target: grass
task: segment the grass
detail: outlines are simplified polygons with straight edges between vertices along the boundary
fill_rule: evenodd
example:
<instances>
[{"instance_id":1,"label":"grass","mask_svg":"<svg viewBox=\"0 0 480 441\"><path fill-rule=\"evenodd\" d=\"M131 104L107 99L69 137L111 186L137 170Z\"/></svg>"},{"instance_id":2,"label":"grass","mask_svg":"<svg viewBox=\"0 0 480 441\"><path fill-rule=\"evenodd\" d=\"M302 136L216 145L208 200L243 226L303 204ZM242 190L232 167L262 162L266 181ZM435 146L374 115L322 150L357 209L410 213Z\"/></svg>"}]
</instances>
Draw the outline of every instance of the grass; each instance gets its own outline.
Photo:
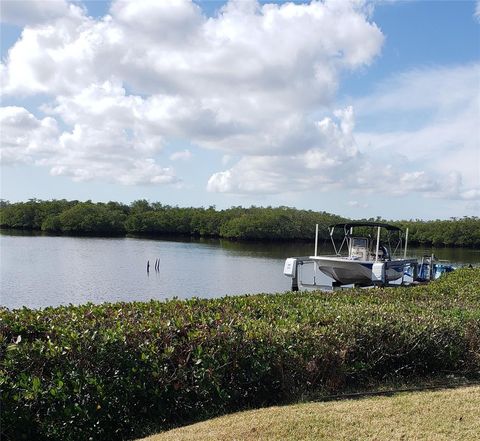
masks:
<instances>
[{"instance_id":1,"label":"grass","mask_svg":"<svg viewBox=\"0 0 480 441\"><path fill-rule=\"evenodd\" d=\"M480 385L447 390L403 393L388 397L380 396L344 401L306 403L280 407L272 407L236 413L158 434L144 439L143 441L192 441L196 440L211 441L217 440L226 441L259 441L263 440L274 441L363 440L458 440L477 440L480 433L480 419L477 414L480 404Z\"/></svg>"}]
</instances>

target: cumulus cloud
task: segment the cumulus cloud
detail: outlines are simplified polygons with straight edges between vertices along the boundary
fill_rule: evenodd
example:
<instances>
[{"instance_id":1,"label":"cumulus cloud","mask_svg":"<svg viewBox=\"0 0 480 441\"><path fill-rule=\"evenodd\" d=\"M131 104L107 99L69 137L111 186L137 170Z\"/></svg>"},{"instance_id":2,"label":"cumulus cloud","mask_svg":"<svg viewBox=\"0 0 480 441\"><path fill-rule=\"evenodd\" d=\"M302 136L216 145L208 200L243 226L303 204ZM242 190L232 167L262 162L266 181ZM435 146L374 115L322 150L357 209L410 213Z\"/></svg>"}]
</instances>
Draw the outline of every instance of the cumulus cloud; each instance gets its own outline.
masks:
<instances>
[{"instance_id":1,"label":"cumulus cloud","mask_svg":"<svg viewBox=\"0 0 480 441\"><path fill-rule=\"evenodd\" d=\"M334 112L336 119L328 117L314 124L317 144L305 151L301 150L293 154L261 156L257 155L246 155L229 169L213 174L208 182L207 190L228 193L278 193L285 190L300 191L315 189L322 191L341 188L358 192L372 192L396 196L419 193L427 197L471 201L480 199L480 131L478 127L479 110L474 91L480 89L479 65L437 68L408 72L390 79L370 96L357 100L353 103L363 116L375 122L373 132L354 132L355 121L353 106ZM398 129L397 120L404 121L410 118L417 121L408 121L408 128Z\"/></svg>"},{"instance_id":2,"label":"cumulus cloud","mask_svg":"<svg viewBox=\"0 0 480 441\"><path fill-rule=\"evenodd\" d=\"M14 80L21 67L29 81L24 85L31 93L48 91L54 94L81 88L93 81L110 79L112 75L119 77L138 93L190 96L200 99L214 111L222 111L225 117L238 114L246 107L258 111L258 106L266 105L278 110L296 103L318 105L334 95L340 69L350 69L369 64L379 52L383 39L380 29L366 20L359 1L331 1L306 4L260 5L253 0L229 1L217 17L207 18L198 6L188 0L174 0L167 2L122 0L113 3L109 15L100 20L93 20L84 15L67 15L41 26L25 29L21 39L11 50L7 64L9 75L5 90L11 93L23 92L22 85ZM237 96L235 102L228 106L228 98ZM284 98L270 102L265 98ZM237 100L244 105L239 110Z\"/></svg>"},{"instance_id":3,"label":"cumulus cloud","mask_svg":"<svg viewBox=\"0 0 480 441\"><path fill-rule=\"evenodd\" d=\"M192 154L187 148L186 150L180 151L175 152L170 155L170 160L175 161L181 160L184 161L191 159L192 155Z\"/></svg>"},{"instance_id":4,"label":"cumulus cloud","mask_svg":"<svg viewBox=\"0 0 480 441\"><path fill-rule=\"evenodd\" d=\"M7 16L10 21L26 24L19 41L11 48L1 68L3 93L7 96L39 95L47 98L42 110L64 127L57 139L58 154L38 158L37 162L51 167L52 173L68 175L78 179L92 179L96 176L127 183L175 181L171 168L157 166L153 156L161 153L164 142L170 139L185 139L201 147L220 150L231 156L246 155L242 163L252 161L249 155L258 155L255 161L275 181L264 185L264 191L282 191L280 184L283 180L276 171L269 173L264 162L276 161L279 167L285 167L289 157L298 157L298 166L315 170L326 165L332 156L325 158L330 140L339 136L336 131L341 130L343 142L337 161L357 155L347 117L341 119L348 126L338 128L324 118L318 123L310 115L318 112L327 114L335 96L340 74L372 63L382 47L383 35L376 25L369 20L367 9L361 0L274 4L260 4L254 0L231 0L213 17L205 16L200 7L190 0L173 0L168 2L121 0L113 2L108 15L99 19L89 18L83 8L59 1L42 10L43 2L32 1L32 18L24 19L20 10L11 5ZM219 174L209 185L212 190L218 187ZM118 165L125 177L113 171ZM232 189L240 189L238 185L230 183ZM140 156L140 165L133 165Z\"/></svg>"},{"instance_id":5,"label":"cumulus cloud","mask_svg":"<svg viewBox=\"0 0 480 441\"><path fill-rule=\"evenodd\" d=\"M421 191L430 196L465 200L478 199L480 195L480 130L478 124L480 109L478 105L478 92L480 88L480 65L473 64L464 66L443 68L434 67L420 70L414 70L395 76L379 86L378 90L368 97L357 100L354 104L359 113L376 121L376 126L370 131L356 132L355 137L361 150L384 161L387 154L396 153L396 167L401 168L407 166L418 170L407 173L401 184L415 183L412 187L412 191Z\"/></svg>"},{"instance_id":6,"label":"cumulus cloud","mask_svg":"<svg viewBox=\"0 0 480 441\"><path fill-rule=\"evenodd\" d=\"M1 12L0 19L2 23L6 23L13 24L18 26L33 25L44 23L48 21L68 15L72 11L74 11L77 7L68 3L64 0L50 0L46 1L24 0L2 0L1 7Z\"/></svg>"},{"instance_id":7,"label":"cumulus cloud","mask_svg":"<svg viewBox=\"0 0 480 441\"><path fill-rule=\"evenodd\" d=\"M370 65L380 53L384 35L371 20L371 5L361 0L262 4L254 0L231 0L210 18L192 0L120 0L112 2L108 16L96 19L88 16L84 8L62 0L48 1L2 1L2 20L26 27L0 67L2 91L5 97L32 96L44 103L36 110L10 106L1 110L2 144L2 164L27 163L49 167L51 174L68 176L77 181L99 179L128 185L145 184L172 184L180 181L169 161L189 160L190 150L178 151L165 158L164 146L172 140L184 140L199 147L219 150L223 156L223 169L211 175L206 186L210 192L272 194L316 189L322 191L340 188L397 195L416 192L429 196L474 201L480 198L480 146L478 94L480 87L479 64L455 67L419 69L401 73L378 85L371 95L347 102L343 109L333 111L340 75ZM360 119L362 130L355 129L356 116ZM376 122L369 131L368 121Z\"/></svg>"},{"instance_id":8,"label":"cumulus cloud","mask_svg":"<svg viewBox=\"0 0 480 441\"><path fill-rule=\"evenodd\" d=\"M95 124L75 124L72 131L61 131L55 119L49 117L38 119L23 107L0 107L0 125L2 129L2 139L0 151L2 164L28 163L49 167L53 176L61 175L70 177L76 181L86 181L96 179L128 185L139 184L172 184L179 181L172 168L159 166L154 159L144 154L133 155L132 152L144 153L152 150L131 140L123 127L113 125L102 119Z\"/></svg>"},{"instance_id":9,"label":"cumulus cloud","mask_svg":"<svg viewBox=\"0 0 480 441\"><path fill-rule=\"evenodd\" d=\"M415 191L431 197L445 197L472 201L479 198L480 174L478 116L479 65L414 70L400 74L383 83L370 95L332 113L340 75L371 64L382 48L383 35L370 18L370 5L360 0L272 4L260 4L254 0L229 0L214 17L207 17L194 1L114 0L108 15L98 19L89 17L83 7L62 1L3 1L2 20L26 27L0 67L3 96L40 96L44 103L40 108L44 115L18 107L2 108L2 163L28 162L49 167L53 175L64 175L76 180L100 179L125 184L171 184L179 181L171 165L160 165L164 145L172 139L183 139L200 147L222 151L225 166L208 180L207 189L212 192L270 194L314 189L325 190L339 187L397 195ZM356 131L354 110L361 120L375 120L375 129ZM171 153L169 161L189 160L190 150ZM404 128L400 121L410 121Z\"/></svg>"},{"instance_id":10,"label":"cumulus cloud","mask_svg":"<svg viewBox=\"0 0 480 441\"><path fill-rule=\"evenodd\" d=\"M56 120L50 117L38 119L24 108L13 106L0 108L1 146L0 157L3 164L22 163L32 163L37 155L46 155L55 151L55 146L59 132L58 126Z\"/></svg>"},{"instance_id":11,"label":"cumulus cloud","mask_svg":"<svg viewBox=\"0 0 480 441\"><path fill-rule=\"evenodd\" d=\"M301 191L315 188L324 189L337 185L340 181L353 183L361 174L359 169L364 169L368 165L362 155L358 150L352 133L354 126L353 108L348 107L335 112L336 119L326 117L320 121L311 123L312 139L316 142L306 150L301 147L294 152L277 155L246 155L229 169L212 175L208 181L207 190L212 191L234 193L278 193L284 191Z\"/></svg>"},{"instance_id":12,"label":"cumulus cloud","mask_svg":"<svg viewBox=\"0 0 480 441\"><path fill-rule=\"evenodd\" d=\"M287 191L302 191L315 189L325 191L339 188L369 191L373 189L377 192L395 195L402 195L414 191L426 193L436 191L439 182L423 171L407 171L413 165L403 161L399 165L394 152L386 154L379 163L374 157L359 150L353 134L355 122L352 106L335 112L336 119L327 117L315 124L317 144L306 151L301 150L293 154L279 155L249 155L243 157L229 169L213 174L208 181L207 190L228 193L260 193L271 194Z\"/></svg>"}]
</instances>

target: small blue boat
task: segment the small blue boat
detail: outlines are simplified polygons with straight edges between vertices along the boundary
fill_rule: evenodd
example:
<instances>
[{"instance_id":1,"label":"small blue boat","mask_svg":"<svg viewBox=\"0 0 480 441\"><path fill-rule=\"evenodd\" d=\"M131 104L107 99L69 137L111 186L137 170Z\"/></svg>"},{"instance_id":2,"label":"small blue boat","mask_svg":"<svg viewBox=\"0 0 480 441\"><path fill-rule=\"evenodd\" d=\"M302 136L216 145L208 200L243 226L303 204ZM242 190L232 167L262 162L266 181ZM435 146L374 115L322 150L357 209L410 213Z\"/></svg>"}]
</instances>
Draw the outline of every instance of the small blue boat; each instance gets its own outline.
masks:
<instances>
[{"instance_id":1,"label":"small blue boat","mask_svg":"<svg viewBox=\"0 0 480 441\"><path fill-rule=\"evenodd\" d=\"M442 263L438 261L434 255L430 256L424 256L421 261L418 265L416 281L421 282L427 282L438 279L443 275L452 272L456 269L451 265L446 263ZM407 268L406 275L413 277L413 273L412 268Z\"/></svg>"}]
</instances>

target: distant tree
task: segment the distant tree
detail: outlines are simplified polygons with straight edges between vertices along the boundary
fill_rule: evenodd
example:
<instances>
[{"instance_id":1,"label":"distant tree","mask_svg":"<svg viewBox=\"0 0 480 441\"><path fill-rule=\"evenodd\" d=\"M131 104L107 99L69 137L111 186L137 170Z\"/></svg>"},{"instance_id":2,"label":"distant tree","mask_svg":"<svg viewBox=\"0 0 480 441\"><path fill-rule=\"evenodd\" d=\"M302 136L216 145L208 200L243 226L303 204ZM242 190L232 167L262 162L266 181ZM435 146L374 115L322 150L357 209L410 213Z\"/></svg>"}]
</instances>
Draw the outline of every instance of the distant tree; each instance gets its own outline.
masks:
<instances>
[{"instance_id":1,"label":"distant tree","mask_svg":"<svg viewBox=\"0 0 480 441\"><path fill-rule=\"evenodd\" d=\"M110 211L104 206L88 202L84 203L80 203L60 214L59 219L61 223L61 227L63 232L74 234L101 235L120 235L125 233L125 228L124 224L126 216L120 211L116 210Z\"/></svg>"},{"instance_id":2,"label":"distant tree","mask_svg":"<svg viewBox=\"0 0 480 441\"><path fill-rule=\"evenodd\" d=\"M329 225L347 220L341 217L321 211L300 210L284 206L278 207L236 206L223 210L216 210L215 206L204 208L170 206L157 202L150 203L144 199L137 200L128 205L112 201L100 203L60 200L45 201L36 199L31 199L26 202L11 203L0 199L0 226L4 228L13 228L29 230L110 236L128 233L140 235L185 235L255 240L311 240L315 231L315 224L319 224L319 240L329 240ZM415 219L390 222L404 229L409 228L409 243L414 244L441 246L455 246L480 247L480 217L468 217L426 221ZM380 216L369 220L385 222Z\"/></svg>"}]
</instances>

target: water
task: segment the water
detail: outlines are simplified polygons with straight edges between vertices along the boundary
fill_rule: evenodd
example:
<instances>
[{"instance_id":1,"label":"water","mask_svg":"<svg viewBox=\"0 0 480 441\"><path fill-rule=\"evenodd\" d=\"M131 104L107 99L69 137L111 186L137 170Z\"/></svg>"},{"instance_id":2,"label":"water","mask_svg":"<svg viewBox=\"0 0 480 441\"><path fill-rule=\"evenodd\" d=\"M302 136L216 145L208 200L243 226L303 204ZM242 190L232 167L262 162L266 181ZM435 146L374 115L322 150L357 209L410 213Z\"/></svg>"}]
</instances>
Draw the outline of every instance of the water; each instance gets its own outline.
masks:
<instances>
[{"instance_id":1,"label":"water","mask_svg":"<svg viewBox=\"0 0 480 441\"><path fill-rule=\"evenodd\" d=\"M313 254L313 244L297 243L242 243L219 240L194 240L184 241L125 238L85 238L63 237L2 232L0 236L0 304L9 308L28 307L35 308L73 303L78 304L89 302L140 301L155 299L202 297L206 298L240 294L282 292L290 289L290 280L282 275L285 257ZM480 263L480 249L434 249L437 258L448 260L459 266ZM412 249L409 255L420 256L432 250ZM331 253L332 249L328 246L320 246L319 254ZM317 283L328 284L331 280L320 274ZM160 259L160 271L156 273L154 266L156 257ZM146 261L150 260L150 273L146 272Z\"/></svg>"}]
</instances>

